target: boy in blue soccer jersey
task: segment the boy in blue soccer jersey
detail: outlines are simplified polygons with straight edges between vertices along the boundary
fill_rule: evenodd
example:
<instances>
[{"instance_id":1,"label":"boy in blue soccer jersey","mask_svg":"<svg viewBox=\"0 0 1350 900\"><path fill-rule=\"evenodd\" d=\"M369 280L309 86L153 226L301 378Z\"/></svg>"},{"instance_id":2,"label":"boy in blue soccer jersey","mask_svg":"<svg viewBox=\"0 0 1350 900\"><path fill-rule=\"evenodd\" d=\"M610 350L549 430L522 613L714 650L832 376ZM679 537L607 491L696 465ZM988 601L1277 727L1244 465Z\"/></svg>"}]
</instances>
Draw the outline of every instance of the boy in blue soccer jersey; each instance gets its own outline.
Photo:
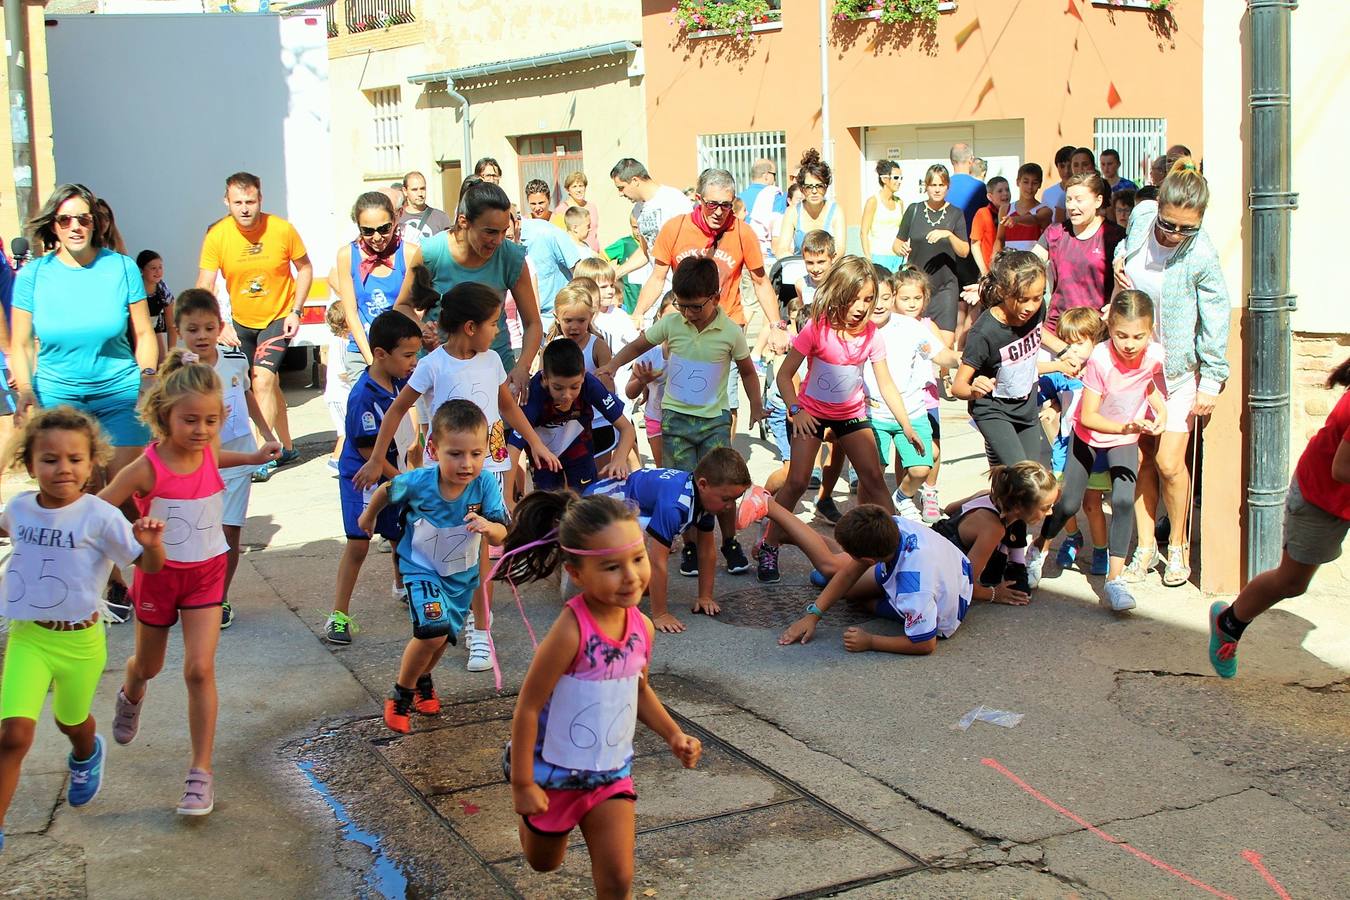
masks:
<instances>
[{"instance_id":1,"label":"boy in blue soccer jersey","mask_svg":"<svg viewBox=\"0 0 1350 900\"><path fill-rule=\"evenodd\" d=\"M653 623L658 630L669 633L683 632L686 626L669 611L667 601L668 564L673 541L691 527L697 531L698 573L698 595L691 612L714 616L720 612L720 606L713 598L716 550L713 535L717 515L725 510L734 510L736 502L753 484L746 463L737 451L727 446L708 451L691 473L673 469L643 469L635 471L623 480L607 480L596 483L586 494L607 494L634 503L639 509L639 520L646 533L654 539L649 551L652 573L649 585Z\"/></svg>"},{"instance_id":2,"label":"boy in blue soccer jersey","mask_svg":"<svg viewBox=\"0 0 1350 900\"><path fill-rule=\"evenodd\" d=\"M581 492L600 477L622 478L628 474L628 457L635 444L635 432L632 424L623 414L621 402L598 378L586 371L584 353L574 340L564 337L550 342L543 350L541 368L530 380L528 400L521 408L525 417L549 451L557 457L563 467L559 472L531 465L534 487L542 490L556 490L565 487ZM618 441L609 463L599 473L595 464L592 425L596 413L600 413L616 429ZM514 467L522 449L528 450L524 439L513 429L507 437L508 449Z\"/></svg>"},{"instance_id":3,"label":"boy in blue soccer jersey","mask_svg":"<svg viewBox=\"0 0 1350 900\"><path fill-rule=\"evenodd\" d=\"M325 639L332 644L349 645L355 628L349 613L351 596L359 573L368 553L371 533L377 533L396 543L399 537L399 523L394 511L389 511L367 530L360 527L358 522L373 491L357 488L352 479L370 457L385 414L413 371L421 345L421 332L416 323L402 313L390 311L378 315L371 323L368 339L374 361L358 378L348 397L345 421L345 440L339 462L339 489L346 544L338 569L333 610L325 625ZM391 443L385 457L381 480L386 481L399 473L397 448ZM398 583L398 562L394 560L395 596L402 597L404 588ZM341 365L341 360L331 360L330 365Z\"/></svg>"},{"instance_id":4,"label":"boy in blue soccer jersey","mask_svg":"<svg viewBox=\"0 0 1350 900\"><path fill-rule=\"evenodd\" d=\"M478 585L481 539L500 546L506 535L507 514L497 477L482 470L488 451L488 423L481 409L471 401L458 399L445 402L432 416L428 446L436 465L401 474L376 489L358 523L367 534L376 528L381 515L392 506L398 507L402 533L395 552L406 589L414 634L403 653L398 677L385 703L384 720L393 731L409 733L411 710L433 716L441 707L430 674L450 643L455 643Z\"/></svg>"},{"instance_id":5,"label":"boy in blue soccer jersey","mask_svg":"<svg viewBox=\"0 0 1350 900\"><path fill-rule=\"evenodd\" d=\"M838 545L834 545L758 488L743 502L740 525L757 514L769 518L787 534L785 542L796 544L818 570L811 580L824 589L817 600L807 605L803 616L787 628L779 640L779 644L808 643L814 636L817 625L835 602L842 598L876 616L902 624L900 635L877 634L855 626L844 631L844 645L851 653L871 650L911 655L926 655L935 651L939 638L949 638L959 627L969 607L973 591L972 567L960 550L924 524L889 514L880 506L865 504L849 510L834 528Z\"/></svg>"}]
</instances>

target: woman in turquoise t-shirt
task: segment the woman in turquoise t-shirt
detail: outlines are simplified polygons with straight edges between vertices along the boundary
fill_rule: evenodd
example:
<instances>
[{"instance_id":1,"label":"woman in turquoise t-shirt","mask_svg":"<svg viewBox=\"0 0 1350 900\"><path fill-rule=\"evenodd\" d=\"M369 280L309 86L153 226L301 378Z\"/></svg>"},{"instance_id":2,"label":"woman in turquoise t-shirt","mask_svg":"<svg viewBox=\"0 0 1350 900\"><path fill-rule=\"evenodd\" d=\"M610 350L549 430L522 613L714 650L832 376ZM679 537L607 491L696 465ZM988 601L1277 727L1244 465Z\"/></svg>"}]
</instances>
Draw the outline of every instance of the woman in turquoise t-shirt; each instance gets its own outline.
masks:
<instances>
[{"instance_id":1,"label":"woman in turquoise t-shirt","mask_svg":"<svg viewBox=\"0 0 1350 900\"><path fill-rule=\"evenodd\" d=\"M507 239L511 225L509 197L498 185L480 181L465 187L462 191L453 229L424 240L421 246L423 264L431 274L437 294L443 295L459 283L474 282L488 286L504 298L507 291L511 292L524 330L523 343L518 359L511 347L504 306L498 323L499 331L492 345L508 373L515 395L523 402L527 395L531 368L541 344L542 329L537 296L525 263L526 252L522 246ZM433 333L440 303L429 310L415 311L408 300L396 307L421 322L428 322Z\"/></svg>"},{"instance_id":2,"label":"woman in turquoise t-shirt","mask_svg":"<svg viewBox=\"0 0 1350 900\"><path fill-rule=\"evenodd\" d=\"M34 403L45 408L66 403L95 415L116 449L109 476L136 458L150 438L135 408L143 381L154 377L158 346L148 311L143 280L135 261L102 246L95 198L84 186L67 184L58 187L28 227L33 242L57 249L28 263L18 274L14 286L11 330L10 365L16 386L20 421ZM135 351L128 339L128 320L133 328ZM39 345L34 366L34 337Z\"/></svg>"}]
</instances>

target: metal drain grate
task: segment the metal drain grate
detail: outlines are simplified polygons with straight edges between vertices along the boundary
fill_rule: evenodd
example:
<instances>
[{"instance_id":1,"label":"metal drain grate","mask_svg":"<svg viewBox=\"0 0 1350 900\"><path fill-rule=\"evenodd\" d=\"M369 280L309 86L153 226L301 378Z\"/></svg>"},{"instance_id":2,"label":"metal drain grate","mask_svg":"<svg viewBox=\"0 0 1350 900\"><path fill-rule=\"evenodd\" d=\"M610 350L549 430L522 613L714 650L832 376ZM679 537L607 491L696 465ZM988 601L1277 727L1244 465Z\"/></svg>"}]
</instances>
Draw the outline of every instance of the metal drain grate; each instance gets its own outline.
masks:
<instances>
[{"instance_id":1,"label":"metal drain grate","mask_svg":"<svg viewBox=\"0 0 1350 900\"><path fill-rule=\"evenodd\" d=\"M782 585L741 590L718 597L722 612L716 617L716 621L744 627L784 628L803 615L806 606L820 596L821 591L813 586ZM845 602L834 605L821 623L822 627L843 627L865 623L874 618L870 613Z\"/></svg>"}]
</instances>

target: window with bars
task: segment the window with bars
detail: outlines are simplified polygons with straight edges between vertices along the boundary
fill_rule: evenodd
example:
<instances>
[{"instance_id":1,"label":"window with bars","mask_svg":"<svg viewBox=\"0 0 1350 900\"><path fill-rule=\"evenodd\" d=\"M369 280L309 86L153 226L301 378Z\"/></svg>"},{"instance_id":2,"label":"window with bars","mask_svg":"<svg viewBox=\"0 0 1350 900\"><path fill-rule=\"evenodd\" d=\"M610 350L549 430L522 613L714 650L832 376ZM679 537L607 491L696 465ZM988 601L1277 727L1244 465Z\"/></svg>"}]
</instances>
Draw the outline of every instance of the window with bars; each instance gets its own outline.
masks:
<instances>
[{"instance_id":1,"label":"window with bars","mask_svg":"<svg viewBox=\"0 0 1350 900\"><path fill-rule=\"evenodd\" d=\"M761 131L699 135L697 140L698 167L700 172L709 167L726 169L734 176L739 191L750 183L750 171L755 161L766 157L774 162L778 173L780 188L786 185L785 173L787 164L787 151L784 131Z\"/></svg>"},{"instance_id":2,"label":"window with bars","mask_svg":"<svg viewBox=\"0 0 1350 900\"><path fill-rule=\"evenodd\" d=\"M539 179L550 185L551 203L555 207L561 202L564 195L563 182L568 175L583 168L581 132L568 132L527 135L516 138L521 191L530 180Z\"/></svg>"},{"instance_id":3,"label":"window with bars","mask_svg":"<svg viewBox=\"0 0 1350 900\"><path fill-rule=\"evenodd\" d=\"M1149 167L1153 159L1166 153L1167 143L1167 120L1163 118L1096 118L1094 124L1094 152L1099 159L1104 149L1113 149L1119 153L1121 161L1119 173L1122 177L1141 185L1148 183Z\"/></svg>"},{"instance_id":4,"label":"window with bars","mask_svg":"<svg viewBox=\"0 0 1350 900\"><path fill-rule=\"evenodd\" d=\"M372 142L372 157L370 165L373 171L384 173L401 172L403 168L401 153L401 87L394 86L365 91L371 108Z\"/></svg>"}]
</instances>

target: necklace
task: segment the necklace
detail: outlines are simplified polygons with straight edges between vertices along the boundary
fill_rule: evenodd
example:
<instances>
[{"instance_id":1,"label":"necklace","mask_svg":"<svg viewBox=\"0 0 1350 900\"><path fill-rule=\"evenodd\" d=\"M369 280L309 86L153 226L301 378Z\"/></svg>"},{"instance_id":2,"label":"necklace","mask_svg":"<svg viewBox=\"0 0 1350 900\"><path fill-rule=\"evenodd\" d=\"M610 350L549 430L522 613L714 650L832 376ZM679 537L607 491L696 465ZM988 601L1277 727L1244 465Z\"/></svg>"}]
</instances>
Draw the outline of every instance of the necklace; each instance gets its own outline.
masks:
<instances>
[{"instance_id":1,"label":"necklace","mask_svg":"<svg viewBox=\"0 0 1350 900\"><path fill-rule=\"evenodd\" d=\"M947 204L944 202L942 207L937 210L938 218L936 221L929 218L930 207L925 201L923 204L923 214L925 221L931 229L941 223Z\"/></svg>"}]
</instances>

